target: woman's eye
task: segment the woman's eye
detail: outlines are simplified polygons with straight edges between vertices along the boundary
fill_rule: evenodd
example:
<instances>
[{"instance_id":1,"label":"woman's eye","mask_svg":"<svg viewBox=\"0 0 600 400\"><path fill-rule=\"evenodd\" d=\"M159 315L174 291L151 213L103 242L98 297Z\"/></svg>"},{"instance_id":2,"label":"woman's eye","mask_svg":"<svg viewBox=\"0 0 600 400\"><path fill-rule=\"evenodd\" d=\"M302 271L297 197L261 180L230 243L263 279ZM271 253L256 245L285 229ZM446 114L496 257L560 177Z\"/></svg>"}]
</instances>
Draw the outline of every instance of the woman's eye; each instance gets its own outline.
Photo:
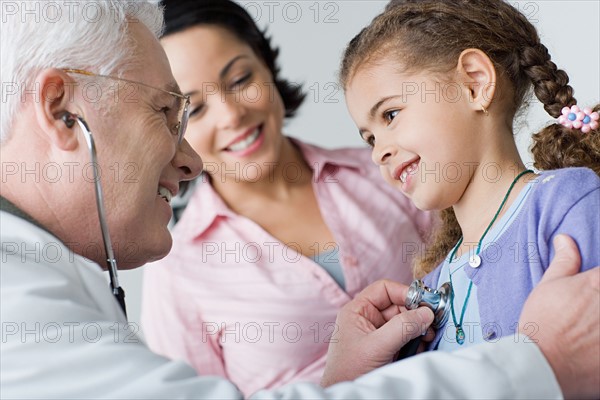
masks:
<instances>
[{"instance_id":1,"label":"woman's eye","mask_svg":"<svg viewBox=\"0 0 600 400\"><path fill-rule=\"evenodd\" d=\"M375 141L375 137L371 135L364 138L364 140L370 147L374 147Z\"/></svg>"},{"instance_id":2,"label":"woman's eye","mask_svg":"<svg viewBox=\"0 0 600 400\"><path fill-rule=\"evenodd\" d=\"M190 108L189 117L191 118L197 116L199 116L205 108L205 105L203 104L201 105L195 106Z\"/></svg>"},{"instance_id":3,"label":"woman's eye","mask_svg":"<svg viewBox=\"0 0 600 400\"><path fill-rule=\"evenodd\" d=\"M390 124L399 112L399 110L390 110L392 111L388 111L384 112L383 116L385 120L388 124Z\"/></svg>"},{"instance_id":4,"label":"woman's eye","mask_svg":"<svg viewBox=\"0 0 600 400\"><path fill-rule=\"evenodd\" d=\"M251 77L251 73L247 73L247 74L236 80L231 84L231 87L234 88L241 86L247 82L250 78Z\"/></svg>"}]
</instances>

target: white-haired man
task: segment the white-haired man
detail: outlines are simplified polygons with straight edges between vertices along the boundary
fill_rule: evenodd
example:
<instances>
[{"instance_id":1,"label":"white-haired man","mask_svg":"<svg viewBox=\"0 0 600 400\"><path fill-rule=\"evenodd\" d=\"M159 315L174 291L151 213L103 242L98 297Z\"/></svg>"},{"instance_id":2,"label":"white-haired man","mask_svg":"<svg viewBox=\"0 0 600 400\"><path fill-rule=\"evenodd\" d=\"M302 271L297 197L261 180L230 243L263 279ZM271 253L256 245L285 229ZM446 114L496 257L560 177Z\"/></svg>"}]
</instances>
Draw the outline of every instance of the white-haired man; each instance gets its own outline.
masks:
<instances>
[{"instance_id":1,"label":"white-haired man","mask_svg":"<svg viewBox=\"0 0 600 400\"><path fill-rule=\"evenodd\" d=\"M0 188L1 278L1 311L2 331L0 380L3 398L240 398L241 394L230 382L216 377L197 377L189 366L153 354L130 329L119 303L122 299L115 271L117 260L122 268L134 268L165 255L172 246L167 224L171 216L170 200L183 182L198 176L203 164L184 139L187 98L179 93L157 38L163 26L160 8L148 2L102 1L2 2L2 81L1 142L2 184ZM594 378L599 368L593 356L598 354L598 269L570 278L578 266L569 241L557 252L568 259L556 262L524 308L523 321L539 323L539 347L523 336L453 354L426 354L382 368L356 380L324 388L307 384L291 385L273 392L261 391L256 397L273 398L482 396L491 397L554 396L597 395ZM426 309L400 313L407 287L389 282L379 282L368 288L344 308L339 317L339 333L330 350L324 385L352 379L389 362L396 350L432 321L432 313ZM578 306L586 314L569 313L561 319L549 314L542 300L547 300L552 308ZM108 288L102 269L111 271L114 298ZM560 292L567 300L552 295L554 289ZM419 331L402 329L407 326L420 326ZM439 385L442 375L447 386Z\"/></svg>"}]
</instances>

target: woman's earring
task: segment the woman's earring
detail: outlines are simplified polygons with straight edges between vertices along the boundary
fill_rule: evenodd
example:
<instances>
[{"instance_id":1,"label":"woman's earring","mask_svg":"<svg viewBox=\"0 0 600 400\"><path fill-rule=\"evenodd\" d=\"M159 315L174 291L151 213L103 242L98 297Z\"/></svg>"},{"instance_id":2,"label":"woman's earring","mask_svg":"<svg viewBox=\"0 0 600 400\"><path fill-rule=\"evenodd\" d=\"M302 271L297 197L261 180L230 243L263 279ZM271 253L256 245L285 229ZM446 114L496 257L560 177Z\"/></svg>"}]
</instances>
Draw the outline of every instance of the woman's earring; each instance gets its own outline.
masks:
<instances>
[{"instance_id":1,"label":"woman's earring","mask_svg":"<svg viewBox=\"0 0 600 400\"><path fill-rule=\"evenodd\" d=\"M481 104L480 105L481 109L483 112L485 116L489 116L489 113L487 109Z\"/></svg>"}]
</instances>

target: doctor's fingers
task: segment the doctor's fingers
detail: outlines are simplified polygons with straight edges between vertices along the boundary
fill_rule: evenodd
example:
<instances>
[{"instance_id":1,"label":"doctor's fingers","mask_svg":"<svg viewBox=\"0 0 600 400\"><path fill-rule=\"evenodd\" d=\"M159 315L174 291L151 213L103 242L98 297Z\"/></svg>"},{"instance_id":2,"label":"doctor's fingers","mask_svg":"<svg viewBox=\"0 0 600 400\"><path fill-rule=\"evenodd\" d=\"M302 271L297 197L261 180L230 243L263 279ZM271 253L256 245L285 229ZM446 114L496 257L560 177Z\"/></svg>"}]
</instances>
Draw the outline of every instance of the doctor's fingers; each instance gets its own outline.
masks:
<instances>
[{"instance_id":1,"label":"doctor's fingers","mask_svg":"<svg viewBox=\"0 0 600 400\"><path fill-rule=\"evenodd\" d=\"M397 315L391 319L372 333L372 340L378 343L379 346L390 350L392 355L412 339L418 337L427 332L429 327L433 321L434 317L433 313L428 307L419 307L418 309L405 311Z\"/></svg>"},{"instance_id":2,"label":"doctor's fingers","mask_svg":"<svg viewBox=\"0 0 600 400\"><path fill-rule=\"evenodd\" d=\"M400 283L389 280L380 280L371 284L361 291L354 299L357 305L368 303L380 311L384 311L395 305L398 306L404 306L409 287Z\"/></svg>"},{"instance_id":3,"label":"doctor's fingers","mask_svg":"<svg viewBox=\"0 0 600 400\"><path fill-rule=\"evenodd\" d=\"M559 278L573 275L580 271L581 259L578 247L574 240L570 237L564 234L560 234L554 237L553 243L555 255L539 283L544 283Z\"/></svg>"}]
</instances>

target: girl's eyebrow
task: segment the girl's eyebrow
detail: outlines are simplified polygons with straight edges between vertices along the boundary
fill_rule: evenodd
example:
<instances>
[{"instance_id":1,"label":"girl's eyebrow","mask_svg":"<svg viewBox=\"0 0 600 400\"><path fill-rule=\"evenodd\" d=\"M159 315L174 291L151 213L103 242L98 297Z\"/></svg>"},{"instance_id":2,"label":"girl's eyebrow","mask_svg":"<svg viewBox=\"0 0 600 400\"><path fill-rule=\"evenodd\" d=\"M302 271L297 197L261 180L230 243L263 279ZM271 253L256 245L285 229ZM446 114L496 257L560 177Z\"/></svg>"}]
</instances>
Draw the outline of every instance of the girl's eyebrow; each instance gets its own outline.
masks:
<instances>
[{"instance_id":1,"label":"girl's eyebrow","mask_svg":"<svg viewBox=\"0 0 600 400\"><path fill-rule=\"evenodd\" d=\"M388 101L392 99L400 97L400 98L404 97L400 94L396 95L394 95L385 97L376 102L369 112L370 119L374 119L377 112L380 107Z\"/></svg>"}]
</instances>

